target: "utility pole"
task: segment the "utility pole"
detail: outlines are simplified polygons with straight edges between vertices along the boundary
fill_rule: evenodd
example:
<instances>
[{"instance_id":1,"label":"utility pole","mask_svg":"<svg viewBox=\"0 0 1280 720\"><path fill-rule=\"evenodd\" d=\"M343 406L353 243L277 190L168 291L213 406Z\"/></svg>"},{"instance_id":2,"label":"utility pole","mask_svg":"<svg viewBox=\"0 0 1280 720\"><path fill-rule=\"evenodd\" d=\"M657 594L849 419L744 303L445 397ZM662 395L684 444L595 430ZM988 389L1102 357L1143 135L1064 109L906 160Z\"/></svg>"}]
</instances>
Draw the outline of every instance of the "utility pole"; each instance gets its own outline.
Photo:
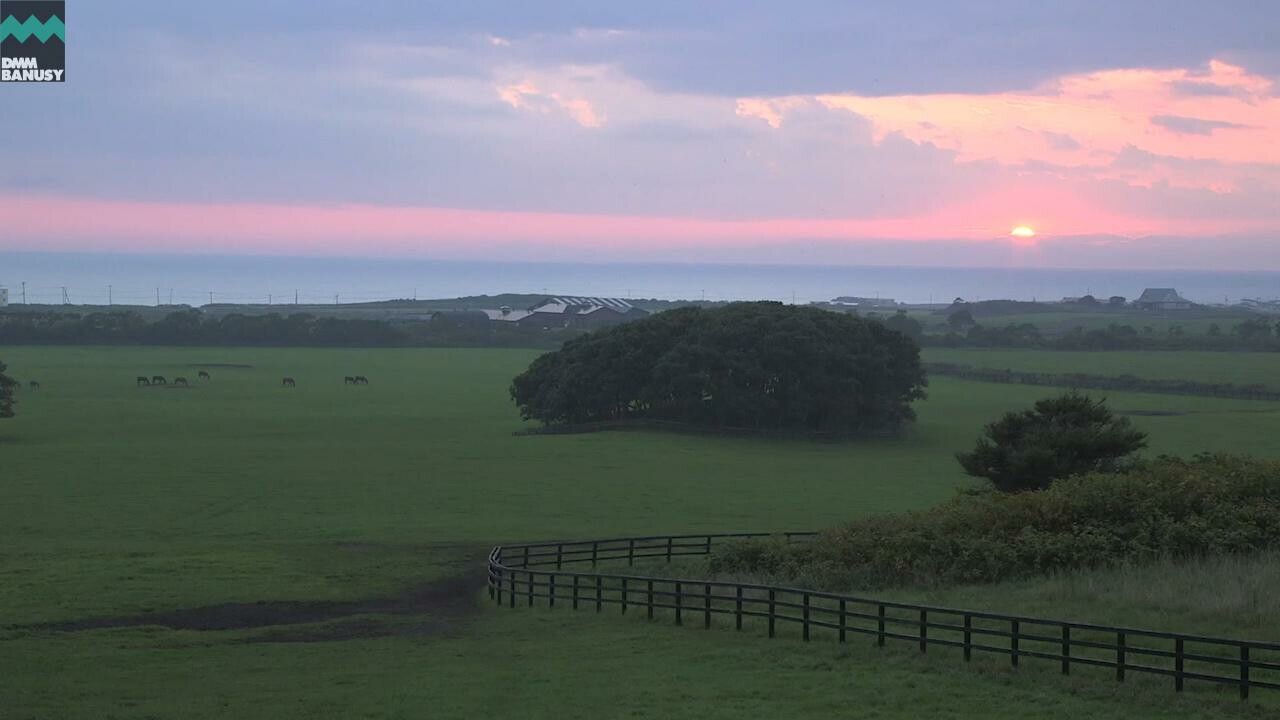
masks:
<instances>
[{"instance_id":1,"label":"utility pole","mask_svg":"<svg viewBox=\"0 0 1280 720\"><path fill-rule=\"evenodd\" d=\"M270 293L268 296L268 304L269 306L272 305L273 297Z\"/></svg>"},{"instance_id":2,"label":"utility pole","mask_svg":"<svg viewBox=\"0 0 1280 720\"><path fill-rule=\"evenodd\" d=\"M24 305L27 305L26 286L26 281L22 281L22 301Z\"/></svg>"},{"instance_id":3,"label":"utility pole","mask_svg":"<svg viewBox=\"0 0 1280 720\"><path fill-rule=\"evenodd\" d=\"M209 291L209 303L211 306L214 302L214 293L211 291Z\"/></svg>"},{"instance_id":4,"label":"utility pole","mask_svg":"<svg viewBox=\"0 0 1280 720\"><path fill-rule=\"evenodd\" d=\"M113 289L112 285L108 285L108 306L113 306Z\"/></svg>"},{"instance_id":5,"label":"utility pole","mask_svg":"<svg viewBox=\"0 0 1280 720\"><path fill-rule=\"evenodd\" d=\"M62 286L61 291L62 289L62 303L65 305L70 305L69 298L66 286Z\"/></svg>"},{"instance_id":6,"label":"utility pole","mask_svg":"<svg viewBox=\"0 0 1280 720\"><path fill-rule=\"evenodd\" d=\"M160 290L157 286L156 291L156 306L159 307L161 306Z\"/></svg>"},{"instance_id":7,"label":"utility pole","mask_svg":"<svg viewBox=\"0 0 1280 720\"><path fill-rule=\"evenodd\" d=\"M335 305L339 305L339 294L334 294L334 299Z\"/></svg>"},{"instance_id":8,"label":"utility pole","mask_svg":"<svg viewBox=\"0 0 1280 720\"><path fill-rule=\"evenodd\" d=\"M295 306L299 304L298 299L298 291L299 290L295 289L295 303L294 301Z\"/></svg>"}]
</instances>

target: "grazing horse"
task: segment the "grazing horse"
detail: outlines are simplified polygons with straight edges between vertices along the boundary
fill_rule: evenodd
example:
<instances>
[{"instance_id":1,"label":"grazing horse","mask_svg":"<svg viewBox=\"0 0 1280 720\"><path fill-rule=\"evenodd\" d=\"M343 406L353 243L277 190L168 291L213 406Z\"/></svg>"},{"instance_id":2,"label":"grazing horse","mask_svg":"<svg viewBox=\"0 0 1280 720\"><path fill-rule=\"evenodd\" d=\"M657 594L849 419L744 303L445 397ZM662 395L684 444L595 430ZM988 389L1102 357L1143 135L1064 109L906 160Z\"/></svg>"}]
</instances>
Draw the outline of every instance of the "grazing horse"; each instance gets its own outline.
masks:
<instances>
[{"instance_id":1,"label":"grazing horse","mask_svg":"<svg viewBox=\"0 0 1280 720\"><path fill-rule=\"evenodd\" d=\"M156 385L167 385L167 381L165 377L156 375L151 378L151 384Z\"/></svg>"},{"instance_id":2,"label":"grazing horse","mask_svg":"<svg viewBox=\"0 0 1280 720\"><path fill-rule=\"evenodd\" d=\"M355 384L364 385L368 385L368 378L362 375L357 375L354 379Z\"/></svg>"},{"instance_id":3,"label":"grazing horse","mask_svg":"<svg viewBox=\"0 0 1280 720\"><path fill-rule=\"evenodd\" d=\"M198 372L198 379L203 380L209 380L211 377L207 371L202 370Z\"/></svg>"},{"instance_id":4,"label":"grazing horse","mask_svg":"<svg viewBox=\"0 0 1280 720\"><path fill-rule=\"evenodd\" d=\"M175 377L173 384L175 387L178 386L189 387L189 381L184 377Z\"/></svg>"},{"instance_id":5,"label":"grazing horse","mask_svg":"<svg viewBox=\"0 0 1280 720\"><path fill-rule=\"evenodd\" d=\"M42 388L39 382L31 380L28 385L30 390L36 390Z\"/></svg>"},{"instance_id":6,"label":"grazing horse","mask_svg":"<svg viewBox=\"0 0 1280 720\"><path fill-rule=\"evenodd\" d=\"M357 383L356 377L351 376L344 376L344 385L353 385Z\"/></svg>"},{"instance_id":7,"label":"grazing horse","mask_svg":"<svg viewBox=\"0 0 1280 720\"><path fill-rule=\"evenodd\" d=\"M282 379L282 387L296 387L296 382L294 378L290 377L286 377Z\"/></svg>"},{"instance_id":8,"label":"grazing horse","mask_svg":"<svg viewBox=\"0 0 1280 720\"><path fill-rule=\"evenodd\" d=\"M137 386L141 387L146 386L151 386L151 381L145 376L136 376L136 382Z\"/></svg>"}]
</instances>

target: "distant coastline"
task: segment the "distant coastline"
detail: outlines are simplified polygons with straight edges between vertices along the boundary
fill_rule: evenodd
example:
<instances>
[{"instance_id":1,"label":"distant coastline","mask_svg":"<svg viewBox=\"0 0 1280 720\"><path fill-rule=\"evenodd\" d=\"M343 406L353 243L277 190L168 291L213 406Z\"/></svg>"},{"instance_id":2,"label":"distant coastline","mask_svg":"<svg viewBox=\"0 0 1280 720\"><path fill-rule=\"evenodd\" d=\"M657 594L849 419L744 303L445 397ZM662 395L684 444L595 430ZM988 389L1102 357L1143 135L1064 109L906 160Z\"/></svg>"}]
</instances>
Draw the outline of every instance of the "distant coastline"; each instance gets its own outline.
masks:
<instances>
[{"instance_id":1,"label":"distant coastline","mask_svg":"<svg viewBox=\"0 0 1280 720\"><path fill-rule=\"evenodd\" d=\"M1110 270L1032 268L871 267L820 265L518 263L420 260L222 256L0 253L0 287L8 288L10 303L21 303L24 283L28 303L61 304L65 299L72 304L174 305L242 304L340 304L405 299L447 298L508 293L531 295L562 294L668 300L774 300L803 303L825 301L845 295L886 298L913 304L947 304L958 297L968 300L1001 299L1052 301L1084 295L1136 297L1145 287L1173 287L1194 302L1206 304L1233 303L1245 298L1268 299L1280 298L1280 271Z\"/></svg>"}]
</instances>

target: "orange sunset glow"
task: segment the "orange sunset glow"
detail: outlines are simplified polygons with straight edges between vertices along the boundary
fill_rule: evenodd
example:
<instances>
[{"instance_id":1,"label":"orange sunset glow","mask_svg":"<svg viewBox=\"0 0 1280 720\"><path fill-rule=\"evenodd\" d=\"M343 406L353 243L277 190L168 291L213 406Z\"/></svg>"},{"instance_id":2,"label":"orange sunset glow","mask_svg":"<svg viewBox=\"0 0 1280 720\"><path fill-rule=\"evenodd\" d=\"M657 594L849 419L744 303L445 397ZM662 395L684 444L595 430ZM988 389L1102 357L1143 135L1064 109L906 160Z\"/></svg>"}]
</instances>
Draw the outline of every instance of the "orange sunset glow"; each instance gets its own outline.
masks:
<instances>
[{"instance_id":1,"label":"orange sunset glow","mask_svg":"<svg viewBox=\"0 0 1280 720\"><path fill-rule=\"evenodd\" d=\"M5 249L334 254L352 248L384 255L471 257L508 245L572 254L587 245L604 260L739 248L747 255L805 240L844 244L855 258L859 243L902 242L901 262L910 262L912 244L1002 242L1027 251L1052 244L1105 249L1116 238L1228 239L1257 256L1248 265L1280 258L1263 239L1280 234L1280 95L1267 66L1239 53L1191 53L1178 65L1127 55L1127 62L1079 62L1085 69L1027 68L1035 57L1003 63L1021 79L1003 81L986 69L944 80L929 72L900 84L875 74L788 80L807 92L750 92L750 76L728 89L679 85L682 73L659 79L625 53L637 36L620 29L577 28L561 41L582 51L571 59L546 58L517 36L469 35L453 48L363 40L344 47L344 73L311 83L312 69L241 65L171 47L186 63L166 64L169 75L149 80L135 106L163 96L175 118L171 124L97 123L92 137L112 138L61 160L56 138L9 151L12 167L41 168L0 177ZM217 89L228 116L205 118L209 107L174 86L186 82ZM53 131L19 106L8 122L33 137ZM313 108L310 121L288 131L290 112ZM195 136L227 145L215 152L191 149ZM268 87L289 87L288 99Z\"/></svg>"}]
</instances>

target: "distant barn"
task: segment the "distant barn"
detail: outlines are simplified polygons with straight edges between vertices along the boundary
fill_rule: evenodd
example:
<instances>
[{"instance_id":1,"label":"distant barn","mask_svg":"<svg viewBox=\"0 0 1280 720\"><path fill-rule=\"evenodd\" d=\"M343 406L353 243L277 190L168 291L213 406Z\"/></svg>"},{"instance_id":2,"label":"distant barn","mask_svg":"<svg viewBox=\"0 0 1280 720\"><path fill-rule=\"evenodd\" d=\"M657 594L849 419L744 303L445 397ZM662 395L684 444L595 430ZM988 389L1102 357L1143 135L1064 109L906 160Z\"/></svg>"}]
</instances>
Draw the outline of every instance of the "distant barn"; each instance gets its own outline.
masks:
<instances>
[{"instance_id":1,"label":"distant barn","mask_svg":"<svg viewBox=\"0 0 1280 720\"><path fill-rule=\"evenodd\" d=\"M527 309L527 315L515 321L522 325L551 329L560 328L592 329L614 325L647 316L648 312L636 307L626 300L615 298L568 296L548 297Z\"/></svg>"},{"instance_id":2,"label":"distant barn","mask_svg":"<svg viewBox=\"0 0 1280 720\"><path fill-rule=\"evenodd\" d=\"M1174 288L1147 288L1133 304L1137 308L1147 310L1186 310L1193 308L1193 303L1180 296Z\"/></svg>"}]
</instances>

